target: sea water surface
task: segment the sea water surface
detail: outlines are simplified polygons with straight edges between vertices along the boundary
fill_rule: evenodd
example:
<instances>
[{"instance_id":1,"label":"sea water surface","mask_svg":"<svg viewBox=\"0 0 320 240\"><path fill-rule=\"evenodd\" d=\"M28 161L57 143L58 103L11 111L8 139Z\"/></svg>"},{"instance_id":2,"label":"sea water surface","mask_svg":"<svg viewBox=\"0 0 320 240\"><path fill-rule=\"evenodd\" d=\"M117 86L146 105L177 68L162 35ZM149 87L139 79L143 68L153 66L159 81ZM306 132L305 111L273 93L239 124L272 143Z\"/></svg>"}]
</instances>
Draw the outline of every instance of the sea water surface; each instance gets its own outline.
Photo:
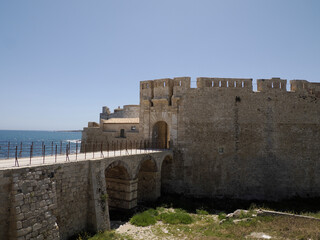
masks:
<instances>
[{"instance_id":1,"label":"sea water surface","mask_svg":"<svg viewBox=\"0 0 320 240\"><path fill-rule=\"evenodd\" d=\"M81 139L81 132L45 131L38 131L16 130L0 130L0 158L14 157L16 148L17 148L19 153L19 157L28 157L30 154L31 145L33 146L32 153L33 156L40 155L43 153L43 146L45 146L44 151L45 149L46 154L54 153L56 148L58 152L65 151L66 146L69 145L71 149L75 148L77 143L79 143Z\"/></svg>"}]
</instances>

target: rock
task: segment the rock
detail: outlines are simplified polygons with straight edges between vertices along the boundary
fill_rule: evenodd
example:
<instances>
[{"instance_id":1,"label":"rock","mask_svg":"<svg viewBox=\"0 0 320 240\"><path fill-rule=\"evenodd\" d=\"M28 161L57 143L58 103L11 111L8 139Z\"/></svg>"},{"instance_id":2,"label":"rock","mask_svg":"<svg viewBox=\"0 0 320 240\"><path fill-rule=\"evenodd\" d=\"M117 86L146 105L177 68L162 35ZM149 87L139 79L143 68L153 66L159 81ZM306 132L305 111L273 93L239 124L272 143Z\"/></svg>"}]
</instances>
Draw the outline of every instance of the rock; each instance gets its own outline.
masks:
<instances>
[{"instance_id":1,"label":"rock","mask_svg":"<svg viewBox=\"0 0 320 240\"><path fill-rule=\"evenodd\" d=\"M232 213L230 213L225 217L230 218L236 217L235 218L242 216L240 215L242 214L246 214L250 211L246 210L238 209L236 210Z\"/></svg>"},{"instance_id":2,"label":"rock","mask_svg":"<svg viewBox=\"0 0 320 240\"><path fill-rule=\"evenodd\" d=\"M236 223L243 222L250 221L253 219L251 218L245 218L241 219L237 219L233 220L233 223L238 224Z\"/></svg>"},{"instance_id":3,"label":"rock","mask_svg":"<svg viewBox=\"0 0 320 240\"><path fill-rule=\"evenodd\" d=\"M249 235L245 237L248 238L264 239L272 239L272 237L262 232L253 232Z\"/></svg>"}]
</instances>

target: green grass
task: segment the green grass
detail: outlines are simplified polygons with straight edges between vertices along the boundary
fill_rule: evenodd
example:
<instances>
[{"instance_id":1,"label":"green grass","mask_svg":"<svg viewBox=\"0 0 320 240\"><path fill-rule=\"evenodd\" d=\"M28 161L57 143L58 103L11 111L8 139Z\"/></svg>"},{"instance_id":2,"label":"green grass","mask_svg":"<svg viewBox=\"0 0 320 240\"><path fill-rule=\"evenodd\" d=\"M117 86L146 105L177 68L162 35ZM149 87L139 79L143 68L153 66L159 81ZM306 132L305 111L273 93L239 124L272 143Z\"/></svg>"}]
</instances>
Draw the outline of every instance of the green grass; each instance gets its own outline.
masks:
<instances>
[{"instance_id":1,"label":"green grass","mask_svg":"<svg viewBox=\"0 0 320 240\"><path fill-rule=\"evenodd\" d=\"M132 225L145 227L146 226L154 225L157 222L156 217L157 215L158 217L158 213L157 211L153 209L150 209L141 213L139 213L133 216L130 220L130 222Z\"/></svg>"},{"instance_id":2,"label":"green grass","mask_svg":"<svg viewBox=\"0 0 320 240\"><path fill-rule=\"evenodd\" d=\"M203 209L196 209L196 213L199 215L208 215L209 214L208 211L207 211Z\"/></svg>"},{"instance_id":3,"label":"green grass","mask_svg":"<svg viewBox=\"0 0 320 240\"><path fill-rule=\"evenodd\" d=\"M132 225L145 227L146 226L154 225L158 220L168 224L189 224L193 222L193 218L184 210L180 209L175 209L174 212L169 211L165 211L165 209L163 208L157 208L156 210L154 209L150 209L141 213L135 215L129 220Z\"/></svg>"},{"instance_id":4,"label":"green grass","mask_svg":"<svg viewBox=\"0 0 320 240\"><path fill-rule=\"evenodd\" d=\"M189 224L193 222L193 220L191 216L185 211L181 209L177 209L173 212L169 212L161 213L158 218L160 220L168 224Z\"/></svg>"}]
</instances>

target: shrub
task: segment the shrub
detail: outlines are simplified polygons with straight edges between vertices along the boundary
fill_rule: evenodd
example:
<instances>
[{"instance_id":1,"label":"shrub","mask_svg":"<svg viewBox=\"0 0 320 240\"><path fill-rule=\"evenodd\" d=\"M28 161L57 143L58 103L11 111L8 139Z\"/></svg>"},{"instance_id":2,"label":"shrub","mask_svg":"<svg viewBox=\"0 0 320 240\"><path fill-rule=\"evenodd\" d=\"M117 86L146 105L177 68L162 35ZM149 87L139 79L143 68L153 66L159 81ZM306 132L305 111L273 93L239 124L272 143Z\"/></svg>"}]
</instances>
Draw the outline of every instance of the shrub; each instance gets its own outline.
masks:
<instances>
[{"instance_id":1,"label":"shrub","mask_svg":"<svg viewBox=\"0 0 320 240\"><path fill-rule=\"evenodd\" d=\"M191 216L183 210L181 211L178 210L177 212L169 212L160 214L158 218L164 222L164 223L173 224L189 224L193 222L193 220Z\"/></svg>"},{"instance_id":2,"label":"shrub","mask_svg":"<svg viewBox=\"0 0 320 240\"><path fill-rule=\"evenodd\" d=\"M220 212L218 216L218 219L221 220L226 219L226 214L224 212Z\"/></svg>"},{"instance_id":3,"label":"shrub","mask_svg":"<svg viewBox=\"0 0 320 240\"><path fill-rule=\"evenodd\" d=\"M209 214L206 210L202 209L197 209L196 212L197 214L202 215L208 215Z\"/></svg>"},{"instance_id":4,"label":"shrub","mask_svg":"<svg viewBox=\"0 0 320 240\"><path fill-rule=\"evenodd\" d=\"M153 209L149 209L149 210L143 212L135 215L130 219L130 223L136 226L143 226L141 227L153 225L157 222L156 217L158 214L158 212L157 211Z\"/></svg>"}]
</instances>

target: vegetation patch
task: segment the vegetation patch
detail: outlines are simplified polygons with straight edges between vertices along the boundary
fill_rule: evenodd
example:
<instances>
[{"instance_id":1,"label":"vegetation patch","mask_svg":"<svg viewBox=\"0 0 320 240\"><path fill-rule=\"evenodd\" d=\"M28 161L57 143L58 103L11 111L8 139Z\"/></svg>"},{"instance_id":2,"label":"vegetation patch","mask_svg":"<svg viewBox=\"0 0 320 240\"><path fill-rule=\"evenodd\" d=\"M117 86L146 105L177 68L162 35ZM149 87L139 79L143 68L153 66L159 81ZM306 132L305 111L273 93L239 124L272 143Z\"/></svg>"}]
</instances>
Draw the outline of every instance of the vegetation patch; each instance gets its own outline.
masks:
<instances>
[{"instance_id":1,"label":"vegetation patch","mask_svg":"<svg viewBox=\"0 0 320 240\"><path fill-rule=\"evenodd\" d=\"M130 222L132 225L145 227L146 226L154 225L157 221L156 216L158 216L158 211L157 211L154 209L150 209L148 210L143 212L135 215L130 219Z\"/></svg>"},{"instance_id":2,"label":"vegetation patch","mask_svg":"<svg viewBox=\"0 0 320 240\"><path fill-rule=\"evenodd\" d=\"M180 209L177 209L173 212L165 212L160 214L158 218L160 220L168 224L189 224L193 222L193 220L191 216L185 211Z\"/></svg>"},{"instance_id":3,"label":"vegetation patch","mask_svg":"<svg viewBox=\"0 0 320 240\"><path fill-rule=\"evenodd\" d=\"M208 211L207 211L203 209L196 209L196 213L199 215L208 215L209 214Z\"/></svg>"}]
</instances>

